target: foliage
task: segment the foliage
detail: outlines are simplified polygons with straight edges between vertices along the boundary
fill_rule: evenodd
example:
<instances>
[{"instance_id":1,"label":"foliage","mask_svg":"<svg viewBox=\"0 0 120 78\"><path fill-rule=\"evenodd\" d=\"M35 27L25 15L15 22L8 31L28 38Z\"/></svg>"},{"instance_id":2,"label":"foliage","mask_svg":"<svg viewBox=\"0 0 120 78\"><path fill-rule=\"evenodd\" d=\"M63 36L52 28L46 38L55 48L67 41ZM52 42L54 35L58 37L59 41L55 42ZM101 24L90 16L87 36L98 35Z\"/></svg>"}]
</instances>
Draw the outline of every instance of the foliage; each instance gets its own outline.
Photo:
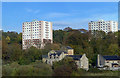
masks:
<instances>
[{"instance_id":1,"label":"foliage","mask_svg":"<svg viewBox=\"0 0 120 78\"><path fill-rule=\"evenodd\" d=\"M104 70L100 70L97 68L91 68L87 71L93 73L102 73L103 71Z\"/></svg>"},{"instance_id":2,"label":"foliage","mask_svg":"<svg viewBox=\"0 0 120 78\"><path fill-rule=\"evenodd\" d=\"M87 73L87 71L82 69L78 69L78 71L73 71L71 75L72 76L85 76Z\"/></svg>"},{"instance_id":3,"label":"foliage","mask_svg":"<svg viewBox=\"0 0 120 78\"><path fill-rule=\"evenodd\" d=\"M53 76L70 76L73 71L77 71L77 66L75 62L72 58L68 57L65 57L64 59L58 62L54 62L53 67L54 69ZM63 73L63 71L64 71L64 72Z\"/></svg>"},{"instance_id":4,"label":"foliage","mask_svg":"<svg viewBox=\"0 0 120 78\"><path fill-rule=\"evenodd\" d=\"M9 65L3 65L3 70L2 75L5 76L50 76L52 74L52 70L49 65L39 62L35 63L37 62L27 65L19 65L19 64L15 62Z\"/></svg>"},{"instance_id":5,"label":"foliage","mask_svg":"<svg viewBox=\"0 0 120 78\"><path fill-rule=\"evenodd\" d=\"M60 44L56 43L52 43L54 44L47 44L44 49L49 50L47 51L54 50L59 50L60 48Z\"/></svg>"},{"instance_id":6,"label":"foliage","mask_svg":"<svg viewBox=\"0 0 120 78\"><path fill-rule=\"evenodd\" d=\"M35 60L41 60L42 58L42 54L40 50L34 47L30 47L29 49L25 50L21 57L20 58L18 63L23 65L26 64L30 64L31 62L35 62Z\"/></svg>"},{"instance_id":7,"label":"foliage","mask_svg":"<svg viewBox=\"0 0 120 78\"><path fill-rule=\"evenodd\" d=\"M60 62L54 62L53 66L54 68L55 69L60 66L62 65L66 65L70 67L72 69L76 71L77 70L77 66L74 60L70 57L65 57L64 59L59 61Z\"/></svg>"},{"instance_id":8,"label":"foliage","mask_svg":"<svg viewBox=\"0 0 120 78\"><path fill-rule=\"evenodd\" d=\"M66 65L62 65L58 67L54 70L53 76L70 76L72 72L72 69Z\"/></svg>"},{"instance_id":9,"label":"foliage","mask_svg":"<svg viewBox=\"0 0 120 78\"><path fill-rule=\"evenodd\" d=\"M69 30L71 31L55 30L53 32L53 38L54 44L47 44L44 49L38 49L34 47L32 47L26 50L22 50L22 33L12 32L2 32L2 39L0 36L0 42L2 42L2 56L4 68L4 75L13 75L11 76L18 75L35 75L35 73L33 74L31 73L35 72L41 75L47 73L47 74L50 72L45 71L45 72L42 70L46 70L46 64L44 69L39 70L39 64L41 64L41 67L44 68L44 64L39 63L38 65L33 65L30 63L34 63L37 61L35 60L40 60L42 59L42 55L46 55L50 50L58 50L63 46L61 45L67 46L71 46L74 50L74 54L77 55L82 55L83 53L87 53L86 54L89 59L91 65L95 67L96 63L97 54L106 55L120 55L120 31L114 33L110 32L107 34L101 31L94 31L94 33L93 33L90 31L85 30L81 29L83 30ZM85 73L83 70L77 70L75 62L70 58L65 58L59 62L55 62L53 66L54 70L53 75L60 75L62 74L65 75L66 74L68 77L71 73L71 75L81 75L83 71ZM92 73L97 72L102 72L96 69L93 72L91 68L88 72ZM16 66L12 68L11 69L12 64L12 63ZM65 74L63 73L63 70L67 70L65 72ZM49 65L48 67L50 70L51 73L51 69ZM42 74L38 73L41 71L43 71ZM22 72L22 68L23 70L25 72ZM59 71L58 72L58 73L55 72ZM15 61L15 65L14 63ZM8 66L5 66L6 65Z\"/></svg>"},{"instance_id":10,"label":"foliage","mask_svg":"<svg viewBox=\"0 0 120 78\"><path fill-rule=\"evenodd\" d=\"M53 39L54 43L62 43L63 42L64 34L65 32L61 30L54 30L53 33L53 37L54 41Z\"/></svg>"}]
</instances>

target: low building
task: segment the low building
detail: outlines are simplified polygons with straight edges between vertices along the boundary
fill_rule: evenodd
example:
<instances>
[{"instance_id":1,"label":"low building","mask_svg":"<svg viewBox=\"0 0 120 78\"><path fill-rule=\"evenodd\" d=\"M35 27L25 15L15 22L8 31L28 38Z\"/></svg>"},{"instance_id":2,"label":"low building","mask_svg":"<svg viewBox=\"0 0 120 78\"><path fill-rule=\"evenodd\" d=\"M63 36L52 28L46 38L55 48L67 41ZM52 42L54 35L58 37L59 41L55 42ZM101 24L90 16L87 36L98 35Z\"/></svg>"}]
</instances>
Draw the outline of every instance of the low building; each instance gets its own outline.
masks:
<instances>
[{"instance_id":1,"label":"low building","mask_svg":"<svg viewBox=\"0 0 120 78\"><path fill-rule=\"evenodd\" d=\"M67 52L66 56L67 55L74 55L74 49L69 46L64 46L60 49L63 51Z\"/></svg>"},{"instance_id":2,"label":"low building","mask_svg":"<svg viewBox=\"0 0 120 78\"><path fill-rule=\"evenodd\" d=\"M63 31L69 31L73 29L69 27L65 27L67 28L63 29Z\"/></svg>"},{"instance_id":3,"label":"low building","mask_svg":"<svg viewBox=\"0 0 120 78\"><path fill-rule=\"evenodd\" d=\"M47 54L49 55L43 55L42 57L42 61L52 66L53 64L53 62L62 60L66 55L68 53L64 51L58 51L60 50L56 51L52 50Z\"/></svg>"},{"instance_id":4,"label":"low building","mask_svg":"<svg viewBox=\"0 0 120 78\"><path fill-rule=\"evenodd\" d=\"M97 66L100 67L106 67L111 70L113 70L117 68L120 69L120 56L115 56L117 55L113 56L103 56L99 54L98 55L97 62Z\"/></svg>"},{"instance_id":5,"label":"low building","mask_svg":"<svg viewBox=\"0 0 120 78\"><path fill-rule=\"evenodd\" d=\"M89 68L89 63L88 59L85 54L81 55L72 55L74 54L74 50L70 47L66 46L68 47L64 47L65 50L58 50L56 51L52 50L47 54L49 55L43 55L42 57L42 61L52 66L53 64L53 62L62 60L63 58L68 57L72 57L73 59L73 61L74 59L76 63L78 67L78 68L82 68L86 70L90 69Z\"/></svg>"},{"instance_id":6,"label":"low building","mask_svg":"<svg viewBox=\"0 0 120 78\"><path fill-rule=\"evenodd\" d=\"M89 62L87 56L86 58L86 54L82 54L84 55L67 55L68 57L72 57L73 59L73 61L74 59L76 63L78 67L79 68L83 68L81 69L89 70Z\"/></svg>"}]
</instances>

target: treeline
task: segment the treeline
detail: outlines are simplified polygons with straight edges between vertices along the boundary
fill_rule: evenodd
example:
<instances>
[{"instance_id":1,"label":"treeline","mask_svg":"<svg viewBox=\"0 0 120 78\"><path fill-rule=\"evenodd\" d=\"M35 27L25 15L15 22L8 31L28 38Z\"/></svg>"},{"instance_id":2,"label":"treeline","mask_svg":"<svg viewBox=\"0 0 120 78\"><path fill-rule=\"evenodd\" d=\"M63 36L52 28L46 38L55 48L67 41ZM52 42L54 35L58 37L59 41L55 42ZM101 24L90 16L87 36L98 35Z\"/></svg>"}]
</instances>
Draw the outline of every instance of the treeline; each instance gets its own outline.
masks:
<instances>
[{"instance_id":1,"label":"treeline","mask_svg":"<svg viewBox=\"0 0 120 78\"><path fill-rule=\"evenodd\" d=\"M87 57L89 58L89 62L94 66L96 65L97 54L108 55L120 55L120 46L117 45L120 44L120 31L118 32L114 32L116 33L109 32L107 35L105 32L101 31L89 31L89 32L85 30L81 32L82 31L76 30L65 31L59 30L55 30L54 33L53 40L54 38L54 43L61 43L62 45L71 46L74 50L75 54L78 55L85 53L86 53Z\"/></svg>"},{"instance_id":2,"label":"treeline","mask_svg":"<svg viewBox=\"0 0 120 78\"><path fill-rule=\"evenodd\" d=\"M93 31L96 33L91 34L91 31L87 32L89 31L83 29L83 31L82 32L78 30L62 31L64 30L53 30L53 38L54 44L50 45L50 44L45 47L45 49L40 50L33 47L27 50L22 50L22 33L12 32L2 32L2 46L3 58L4 60L15 61L22 60L21 58L25 56L28 56L28 58L31 58L35 56L37 57L33 58L34 59L40 60L43 53L44 54L48 54L46 53L50 51L48 50L58 50L63 46L70 46L74 49L75 55L79 55L85 53L88 55L86 56L90 59L91 63L93 59L94 60L96 59L94 58L98 55L96 54L109 55L120 55L120 46L117 45L120 44L120 40L119 35L120 35L120 31L114 33L110 32L107 34L102 31ZM25 59L27 58L22 58ZM33 59L32 61L34 61ZM25 63L27 63L26 61ZM27 53L29 54L26 54ZM34 54L35 53L37 54ZM40 56L37 56L38 55Z\"/></svg>"},{"instance_id":3,"label":"treeline","mask_svg":"<svg viewBox=\"0 0 120 78\"><path fill-rule=\"evenodd\" d=\"M12 32L2 32L2 55L3 65L6 65L4 66L3 66L6 71L2 71L4 72L4 74L10 71L10 70L14 72L8 75L10 75L17 72L17 71L13 69L9 69L12 67L9 67L15 63L16 65L18 64L19 69L23 68L25 68L20 66L20 65L28 67L29 70L29 65L33 67L35 66L30 64L36 62L36 60L41 60L43 55L47 54L50 50L58 50L63 46L71 46L74 50L74 54L76 55L80 55L84 53L86 53L86 54L89 59L90 67L95 66L96 64L97 54L108 55L120 55L120 31L114 33L110 32L107 34L101 31L94 31L93 35L92 33L91 35L91 31L89 31L82 29L82 31L78 30L70 30L66 31L60 30L53 30L53 40L54 42L55 43L46 45L44 49L38 49L34 47L32 47L26 50L22 50L22 33ZM55 73L59 70L61 70L57 73L60 74L65 70L66 70L66 74L71 74L76 72L70 72L72 71L76 71L75 68L75 66L73 62L71 63L71 61L64 61L64 60L59 63L55 63L52 69L53 69L51 75L55 75ZM8 71L6 67L10 68L8 69ZM63 63L66 63L64 66ZM45 68L46 70L48 69L46 68ZM71 64L72 64L72 68L71 65ZM33 71L34 73L34 68ZM51 73L51 68L50 71ZM36 67L35 69L37 69ZM83 72L82 70L81 72ZM7 65L9 66L6 66Z\"/></svg>"}]
</instances>

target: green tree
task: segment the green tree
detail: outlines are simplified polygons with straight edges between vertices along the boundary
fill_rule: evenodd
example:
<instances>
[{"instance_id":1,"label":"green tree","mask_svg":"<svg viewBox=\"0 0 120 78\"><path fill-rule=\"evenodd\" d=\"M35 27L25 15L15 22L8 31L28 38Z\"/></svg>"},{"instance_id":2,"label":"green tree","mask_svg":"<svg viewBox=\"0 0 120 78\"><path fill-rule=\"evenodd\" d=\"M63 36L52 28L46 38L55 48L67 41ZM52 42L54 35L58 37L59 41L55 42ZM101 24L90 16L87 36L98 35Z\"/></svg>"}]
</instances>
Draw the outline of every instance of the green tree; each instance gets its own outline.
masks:
<instances>
[{"instance_id":1,"label":"green tree","mask_svg":"<svg viewBox=\"0 0 120 78\"><path fill-rule=\"evenodd\" d=\"M72 70L71 68L66 65L62 65L58 67L54 70L53 76L71 76Z\"/></svg>"},{"instance_id":2,"label":"green tree","mask_svg":"<svg viewBox=\"0 0 120 78\"><path fill-rule=\"evenodd\" d=\"M30 64L31 62L35 62L37 60L41 60L42 56L42 54L41 50L38 49L34 47L31 47L23 52L21 57L20 58L18 63L20 64L24 64L22 65L26 64Z\"/></svg>"},{"instance_id":3,"label":"green tree","mask_svg":"<svg viewBox=\"0 0 120 78\"><path fill-rule=\"evenodd\" d=\"M111 44L108 49L109 54L112 55L118 55L118 54L120 51L118 45L119 44Z\"/></svg>"},{"instance_id":4,"label":"green tree","mask_svg":"<svg viewBox=\"0 0 120 78\"><path fill-rule=\"evenodd\" d=\"M62 76L71 76L69 75L73 72L71 71L77 71L77 66L74 60L70 57L65 57L64 59L58 62L54 62L53 67L54 69L53 76L61 76L61 74L64 74ZM57 70L57 74L56 72ZM64 71L64 72L63 73L63 71Z\"/></svg>"},{"instance_id":5,"label":"green tree","mask_svg":"<svg viewBox=\"0 0 120 78\"><path fill-rule=\"evenodd\" d=\"M10 43L10 37L8 35L6 38L7 43Z\"/></svg>"}]
</instances>

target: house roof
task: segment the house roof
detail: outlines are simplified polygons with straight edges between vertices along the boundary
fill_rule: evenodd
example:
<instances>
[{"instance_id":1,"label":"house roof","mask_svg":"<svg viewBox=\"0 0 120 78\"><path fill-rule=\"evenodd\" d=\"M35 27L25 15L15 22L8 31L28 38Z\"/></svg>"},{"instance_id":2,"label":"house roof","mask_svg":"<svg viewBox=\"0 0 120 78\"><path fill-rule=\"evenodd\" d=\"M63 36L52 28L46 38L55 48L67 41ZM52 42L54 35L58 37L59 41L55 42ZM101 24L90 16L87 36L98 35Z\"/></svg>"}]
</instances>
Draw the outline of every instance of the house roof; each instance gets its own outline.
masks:
<instances>
[{"instance_id":1,"label":"house roof","mask_svg":"<svg viewBox=\"0 0 120 78\"><path fill-rule=\"evenodd\" d=\"M42 55L42 58L47 58L49 56L47 55Z\"/></svg>"},{"instance_id":2,"label":"house roof","mask_svg":"<svg viewBox=\"0 0 120 78\"><path fill-rule=\"evenodd\" d=\"M83 55L68 55L66 56L71 57L75 60L79 60L82 56Z\"/></svg>"},{"instance_id":3,"label":"house roof","mask_svg":"<svg viewBox=\"0 0 120 78\"><path fill-rule=\"evenodd\" d=\"M66 51L58 50L57 50L54 52L60 53L65 52L63 53L68 53Z\"/></svg>"},{"instance_id":4,"label":"house roof","mask_svg":"<svg viewBox=\"0 0 120 78\"><path fill-rule=\"evenodd\" d=\"M69 46L65 47L68 49L73 49Z\"/></svg>"},{"instance_id":5,"label":"house roof","mask_svg":"<svg viewBox=\"0 0 120 78\"><path fill-rule=\"evenodd\" d=\"M102 56L107 60L120 60L120 56Z\"/></svg>"},{"instance_id":6,"label":"house roof","mask_svg":"<svg viewBox=\"0 0 120 78\"><path fill-rule=\"evenodd\" d=\"M59 50L58 50L54 52L57 52L49 55L52 56L50 55L55 55L53 56L57 55L60 56L62 52L67 53L67 52Z\"/></svg>"}]
</instances>

